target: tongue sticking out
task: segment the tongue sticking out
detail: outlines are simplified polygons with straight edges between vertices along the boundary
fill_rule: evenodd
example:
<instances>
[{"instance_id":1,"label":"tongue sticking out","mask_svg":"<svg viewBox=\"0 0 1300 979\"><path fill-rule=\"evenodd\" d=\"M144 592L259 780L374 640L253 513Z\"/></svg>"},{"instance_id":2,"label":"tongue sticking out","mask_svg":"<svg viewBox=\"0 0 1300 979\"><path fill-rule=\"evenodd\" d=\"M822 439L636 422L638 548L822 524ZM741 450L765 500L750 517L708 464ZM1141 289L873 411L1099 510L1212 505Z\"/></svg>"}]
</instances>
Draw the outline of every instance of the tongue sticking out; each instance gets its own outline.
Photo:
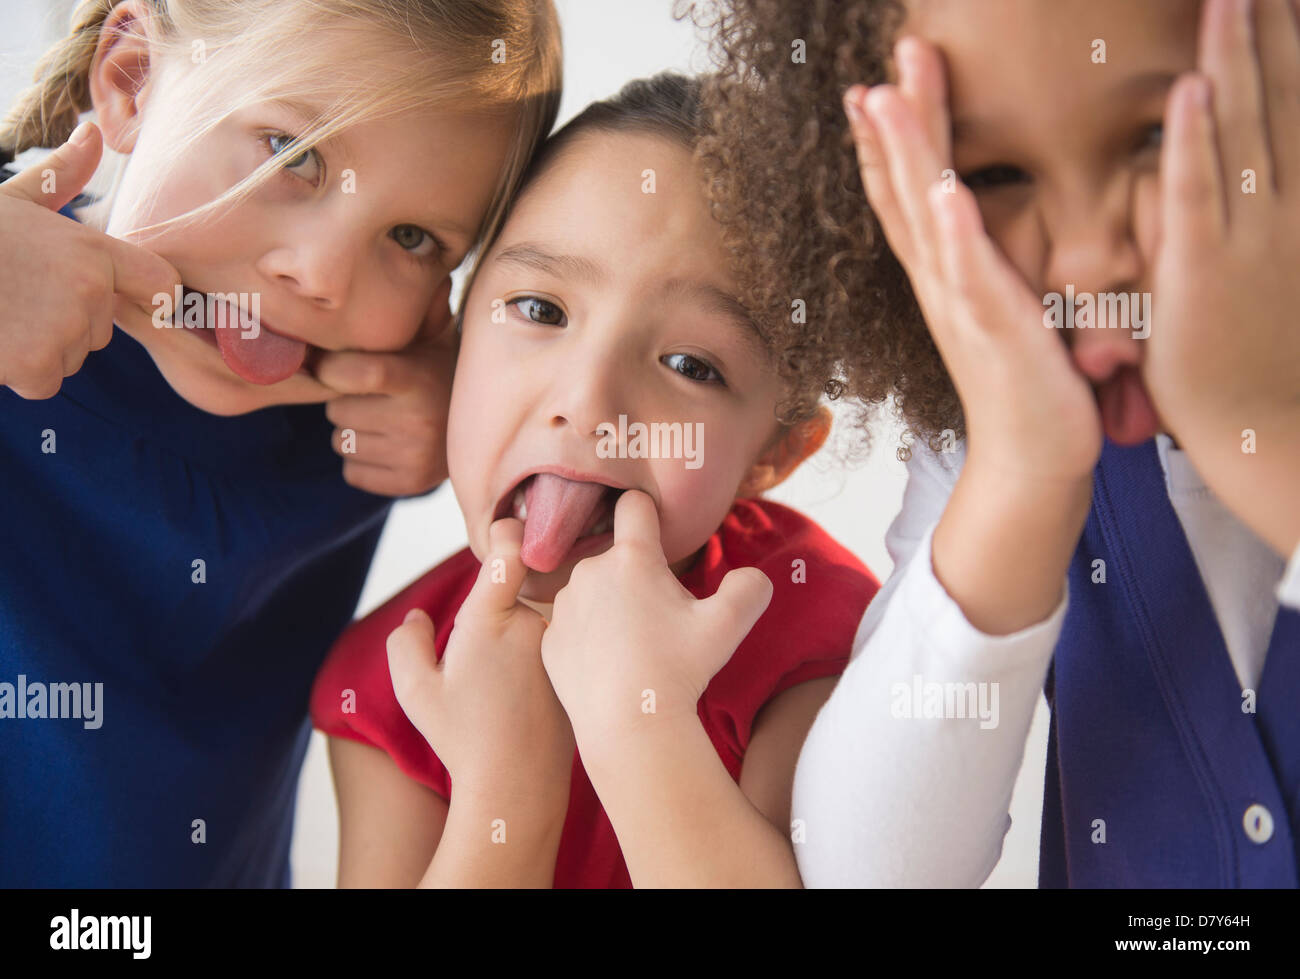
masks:
<instances>
[{"instance_id":1,"label":"tongue sticking out","mask_svg":"<svg viewBox=\"0 0 1300 979\"><path fill-rule=\"evenodd\" d=\"M239 307L228 303L224 328L214 330L220 352L227 366L236 374L248 382L261 385L273 384L286 379L298 371L306 358L307 348L303 342L274 333L261 325L254 334L251 328L247 331L239 328L242 324Z\"/></svg>"},{"instance_id":2,"label":"tongue sticking out","mask_svg":"<svg viewBox=\"0 0 1300 979\"><path fill-rule=\"evenodd\" d=\"M608 487L599 483L573 481L550 473L539 473L530 480L525 491L526 517L521 557L526 566L541 573L548 573L556 569L595 516Z\"/></svg>"},{"instance_id":3,"label":"tongue sticking out","mask_svg":"<svg viewBox=\"0 0 1300 979\"><path fill-rule=\"evenodd\" d=\"M1116 445L1127 446L1136 445L1154 436L1160 428L1160 422L1136 368L1125 366L1104 384L1098 393L1098 401L1105 433Z\"/></svg>"}]
</instances>

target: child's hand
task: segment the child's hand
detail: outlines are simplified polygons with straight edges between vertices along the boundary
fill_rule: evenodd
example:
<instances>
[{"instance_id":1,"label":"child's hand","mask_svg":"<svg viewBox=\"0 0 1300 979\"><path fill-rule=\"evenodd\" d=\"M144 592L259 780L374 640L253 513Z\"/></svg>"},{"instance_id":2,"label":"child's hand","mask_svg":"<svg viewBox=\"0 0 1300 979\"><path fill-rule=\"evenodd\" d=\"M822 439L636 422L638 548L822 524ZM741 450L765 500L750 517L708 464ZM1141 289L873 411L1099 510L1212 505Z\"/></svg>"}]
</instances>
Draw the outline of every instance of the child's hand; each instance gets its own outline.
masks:
<instances>
[{"instance_id":1,"label":"child's hand","mask_svg":"<svg viewBox=\"0 0 1300 979\"><path fill-rule=\"evenodd\" d=\"M89 352L103 348L111 341L115 322L135 323L152 330L153 297L160 292L171 297L181 278L174 268L159 256L62 216L56 212L77 196L96 171L103 147L99 128L85 122L66 143L43 160L0 185L0 241L5 242L0 269L0 382L25 399L48 399L59 392L64 378L78 372Z\"/></svg>"},{"instance_id":2,"label":"child's hand","mask_svg":"<svg viewBox=\"0 0 1300 979\"><path fill-rule=\"evenodd\" d=\"M967 460L934 534L931 558L935 576L975 628L993 635L1007 635L1047 618L1064 593L1066 571L1089 510L1093 470L1102 450L1103 428L1096 397L1059 335L1044 326L1044 305L987 234L975 197L955 174L946 81L939 51L917 38L903 38L895 48L901 84L849 89L845 98L866 192L893 251L907 272L929 328L962 403L967 431Z\"/></svg>"},{"instance_id":3,"label":"child's hand","mask_svg":"<svg viewBox=\"0 0 1300 979\"><path fill-rule=\"evenodd\" d=\"M571 727L543 669L539 646L547 623L539 614L516 600L527 570L519 556L523 525L516 519L502 519L490 527L490 549L473 588L459 610L441 663L436 659L434 625L424 611L412 610L387 641L388 656L396 697L412 724L422 733L450 774L457 792L464 790L480 798L504 792L567 804L574 745Z\"/></svg>"},{"instance_id":4,"label":"child's hand","mask_svg":"<svg viewBox=\"0 0 1300 979\"><path fill-rule=\"evenodd\" d=\"M1154 237L1154 320L1143 366L1145 381L1163 420L1215 494L1266 541L1286 555L1300 542L1300 272L1300 4L1293 0L1257 0L1257 26L1252 27L1249 4L1233 0L1209 0L1203 12L1199 75L1182 78L1169 98L1163 154L1159 229Z\"/></svg>"},{"instance_id":5,"label":"child's hand","mask_svg":"<svg viewBox=\"0 0 1300 979\"><path fill-rule=\"evenodd\" d=\"M614 545L604 553L580 561L556 597L551 622L542 640L542 659L553 686L573 724L585 762L590 763L589 755L612 745L620 736L645 730L659 719L697 718L698 701L709 681L726 662L769 604L772 583L756 568L734 569L727 574L714 597L697 601L671 572L660 543L658 518L653 501L644 493L628 489L616 503Z\"/></svg>"},{"instance_id":6,"label":"child's hand","mask_svg":"<svg viewBox=\"0 0 1300 979\"><path fill-rule=\"evenodd\" d=\"M372 493L388 496L423 495L447 478L446 431L450 394L459 339L448 305L451 283L449 278L435 296L428 315L413 343L394 354L359 351L326 352L313 370L319 382L341 394L326 403L326 416L335 426L333 448L344 459L343 476L349 484Z\"/></svg>"},{"instance_id":7,"label":"child's hand","mask_svg":"<svg viewBox=\"0 0 1300 979\"><path fill-rule=\"evenodd\" d=\"M911 37L902 39L895 50L901 84L849 89L845 97L864 187L893 252L906 270L932 335L961 399L968 432L970 461L1020 485L1089 480L1102 446L1102 427L1096 399L1086 378L1077 370L1061 337L1043 325L1043 304L986 233L975 197L955 176L946 80L940 54L930 43Z\"/></svg>"}]
</instances>

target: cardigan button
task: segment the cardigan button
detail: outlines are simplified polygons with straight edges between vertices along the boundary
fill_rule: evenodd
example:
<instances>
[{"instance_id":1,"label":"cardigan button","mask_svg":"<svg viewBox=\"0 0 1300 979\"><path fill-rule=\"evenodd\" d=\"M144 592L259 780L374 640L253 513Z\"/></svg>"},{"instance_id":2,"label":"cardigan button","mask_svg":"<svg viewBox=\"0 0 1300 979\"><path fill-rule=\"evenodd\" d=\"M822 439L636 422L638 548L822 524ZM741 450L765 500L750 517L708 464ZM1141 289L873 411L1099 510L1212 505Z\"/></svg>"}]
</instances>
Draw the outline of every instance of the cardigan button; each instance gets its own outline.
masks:
<instances>
[{"instance_id":1,"label":"cardigan button","mask_svg":"<svg viewBox=\"0 0 1300 979\"><path fill-rule=\"evenodd\" d=\"M1243 818L1243 824L1246 834L1250 840L1257 844L1263 844L1269 841L1273 835L1274 825L1273 817L1268 809L1260 804L1253 804L1246 809Z\"/></svg>"}]
</instances>

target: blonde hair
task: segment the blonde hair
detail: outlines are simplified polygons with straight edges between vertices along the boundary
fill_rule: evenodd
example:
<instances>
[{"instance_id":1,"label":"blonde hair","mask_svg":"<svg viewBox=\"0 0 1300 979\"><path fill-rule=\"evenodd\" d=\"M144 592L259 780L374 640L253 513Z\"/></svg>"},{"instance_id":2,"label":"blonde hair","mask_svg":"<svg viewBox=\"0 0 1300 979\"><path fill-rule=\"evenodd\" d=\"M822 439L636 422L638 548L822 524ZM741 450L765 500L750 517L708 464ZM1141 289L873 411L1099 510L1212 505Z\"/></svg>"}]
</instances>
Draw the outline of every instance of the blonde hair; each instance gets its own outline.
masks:
<instances>
[{"instance_id":1,"label":"blonde hair","mask_svg":"<svg viewBox=\"0 0 1300 979\"><path fill-rule=\"evenodd\" d=\"M214 201L152 227L202 215L244 199L287 162L351 125L434 104L476 111L516 113L512 144L479 237L491 237L535 150L555 122L561 87L560 31L552 0L141 0L148 13L138 28L151 44L151 54L172 71L163 79L178 103L188 107L176 141L181 147L207 133L233 111L270 99L324 102L305 132ZM29 148L62 145L91 105L89 77L106 22L123 0L82 0L72 14L71 33L47 52L37 66L34 84L23 92L0 126L0 152L10 159ZM339 86L337 64L320 54L334 40L356 48L363 37L380 43L385 71L362 91ZM222 96L222 79L239 78L250 90L235 104ZM152 181L156 189L164 180L167 163ZM160 74L164 67L155 61L149 71Z\"/></svg>"}]
</instances>

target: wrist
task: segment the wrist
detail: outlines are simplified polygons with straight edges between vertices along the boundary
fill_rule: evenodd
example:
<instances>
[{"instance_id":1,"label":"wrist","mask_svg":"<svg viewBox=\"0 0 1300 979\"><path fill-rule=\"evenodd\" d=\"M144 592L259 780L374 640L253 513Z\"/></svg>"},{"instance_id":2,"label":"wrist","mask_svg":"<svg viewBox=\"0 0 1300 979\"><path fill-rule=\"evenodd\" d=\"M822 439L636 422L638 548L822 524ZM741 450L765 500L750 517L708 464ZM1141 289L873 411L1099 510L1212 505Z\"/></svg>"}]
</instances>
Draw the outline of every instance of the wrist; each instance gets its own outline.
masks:
<instances>
[{"instance_id":1,"label":"wrist","mask_svg":"<svg viewBox=\"0 0 1300 979\"><path fill-rule=\"evenodd\" d=\"M450 887L548 887L553 886L556 860L563 833L564 813L549 810L530 797L521 799L508 793L489 795L453 790L437 850L419 885L423 888Z\"/></svg>"},{"instance_id":2,"label":"wrist","mask_svg":"<svg viewBox=\"0 0 1300 979\"><path fill-rule=\"evenodd\" d=\"M982 466L978 460L968 460L933 536L931 557L934 575L974 628L993 636L1011 634L1047 619L1059 604L1064 594L1067 571L1091 506L1092 476L1082 479L1019 481L1007 478L1005 474Z\"/></svg>"},{"instance_id":3,"label":"wrist","mask_svg":"<svg viewBox=\"0 0 1300 979\"><path fill-rule=\"evenodd\" d=\"M554 784L547 786L504 784L491 787L453 784L449 802L449 820L453 815L460 821L490 826L497 820L504 820L513 835L521 835L533 840L558 839L567 815L570 784L567 776L561 785Z\"/></svg>"},{"instance_id":4,"label":"wrist","mask_svg":"<svg viewBox=\"0 0 1300 979\"><path fill-rule=\"evenodd\" d=\"M615 722L586 728L581 734L574 728L584 768L594 784L624 776L641 779L641 766L634 763L637 759L668 755L703 738L709 740L699 717L696 704L691 711L662 711L632 715Z\"/></svg>"},{"instance_id":5,"label":"wrist","mask_svg":"<svg viewBox=\"0 0 1300 979\"><path fill-rule=\"evenodd\" d=\"M558 812L561 823L567 808L570 790L572 758L562 770L558 766L551 768L521 766L497 769L491 772L479 772L452 781L451 804L463 810L484 813L496 811L527 812L554 817Z\"/></svg>"}]
</instances>

